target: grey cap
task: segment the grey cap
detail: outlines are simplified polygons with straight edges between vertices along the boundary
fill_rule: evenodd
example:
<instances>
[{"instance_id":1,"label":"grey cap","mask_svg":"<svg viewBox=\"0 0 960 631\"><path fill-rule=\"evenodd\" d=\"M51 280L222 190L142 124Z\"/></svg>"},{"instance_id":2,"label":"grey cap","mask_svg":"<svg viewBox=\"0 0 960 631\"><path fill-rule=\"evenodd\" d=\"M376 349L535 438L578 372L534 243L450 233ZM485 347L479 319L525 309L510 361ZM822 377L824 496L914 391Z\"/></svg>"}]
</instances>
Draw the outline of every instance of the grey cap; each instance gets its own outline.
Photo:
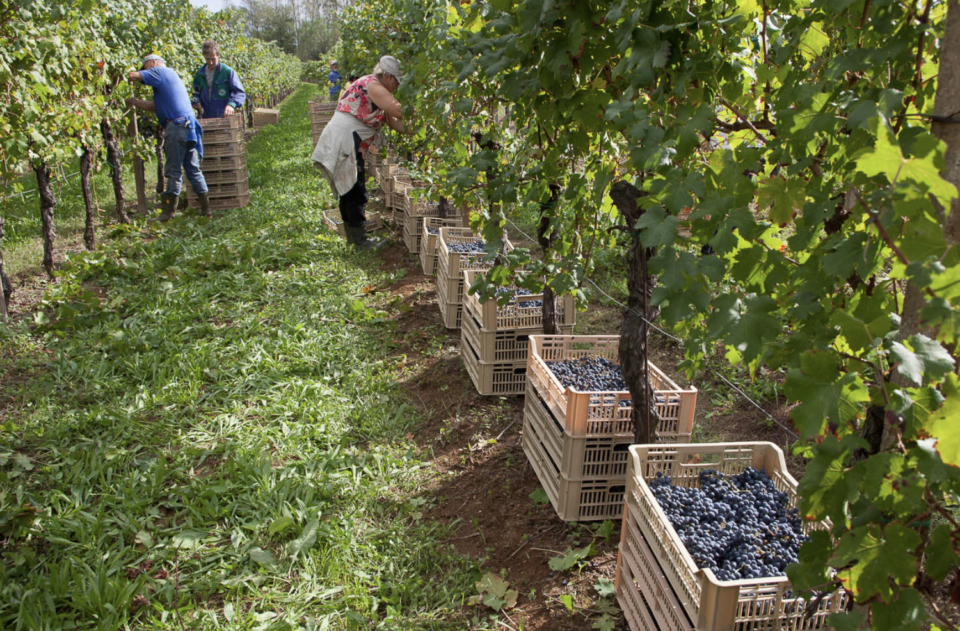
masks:
<instances>
[{"instance_id":1,"label":"grey cap","mask_svg":"<svg viewBox=\"0 0 960 631\"><path fill-rule=\"evenodd\" d=\"M398 79L401 79L403 75L400 63L394 56L387 55L380 58L379 62L380 68Z\"/></svg>"},{"instance_id":2,"label":"grey cap","mask_svg":"<svg viewBox=\"0 0 960 631\"><path fill-rule=\"evenodd\" d=\"M141 70L143 70L146 63L151 60L158 61L165 64L165 60L158 55L154 54L150 54L143 58L141 66Z\"/></svg>"}]
</instances>

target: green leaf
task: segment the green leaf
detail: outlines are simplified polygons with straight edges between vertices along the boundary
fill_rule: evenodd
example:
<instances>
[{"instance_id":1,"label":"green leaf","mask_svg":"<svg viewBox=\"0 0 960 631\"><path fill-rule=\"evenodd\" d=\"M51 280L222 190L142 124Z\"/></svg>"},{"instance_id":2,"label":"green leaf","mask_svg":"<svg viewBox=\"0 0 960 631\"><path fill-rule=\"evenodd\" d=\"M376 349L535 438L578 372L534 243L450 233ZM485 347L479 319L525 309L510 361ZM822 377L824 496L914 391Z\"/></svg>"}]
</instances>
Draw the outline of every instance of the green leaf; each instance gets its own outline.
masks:
<instances>
[{"instance_id":1,"label":"green leaf","mask_svg":"<svg viewBox=\"0 0 960 631\"><path fill-rule=\"evenodd\" d=\"M571 595L567 594L559 596L559 599L563 605L567 608L568 611L572 613L575 611L573 603L573 599Z\"/></svg>"},{"instance_id":2,"label":"green leaf","mask_svg":"<svg viewBox=\"0 0 960 631\"><path fill-rule=\"evenodd\" d=\"M286 531L288 529L295 524L295 520L289 516L283 516L273 521L268 530L269 534L274 534Z\"/></svg>"},{"instance_id":3,"label":"green leaf","mask_svg":"<svg viewBox=\"0 0 960 631\"><path fill-rule=\"evenodd\" d=\"M843 425L863 414L863 404L869 401L869 394L859 374L851 373L840 375L834 354L808 351L800 357L801 368L789 371L785 386L785 392L789 400L800 402L791 412L791 417L804 437L817 436L828 421Z\"/></svg>"},{"instance_id":4,"label":"green leaf","mask_svg":"<svg viewBox=\"0 0 960 631\"><path fill-rule=\"evenodd\" d=\"M881 533L880 526L873 524L852 529L840 539L830 564L839 569L838 578L860 603L878 594L887 603L893 598L892 583L904 586L912 584L916 577L917 560L913 553L922 541L919 534L898 524L890 524Z\"/></svg>"},{"instance_id":5,"label":"green leaf","mask_svg":"<svg viewBox=\"0 0 960 631\"><path fill-rule=\"evenodd\" d=\"M594 622L591 629L595 629L598 631L615 631L616 627L616 622L614 618L607 614L604 614L600 619Z\"/></svg>"},{"instance_id":6,"label":"green leaf","mask_svg":"<svg viewBox=\"0 0 960 631\"><path fill-rule=\"evenodd\" d=\"M186 530L179 533L172 538L172 542L175 548L191 550L198 548L201 544L202 541L209 533L193 530Z\"/></svg>"},{"instance_id":7,"label":"green leaf","mask_svg":"<svg viewBox=\"0 0 960 631\"><path fill-rule=\"evenodd\" d=\"M152 548L154 544L154 539L147 531L141 530L136 534L135 540L146 548Z\"/></svg>"},{"instance_id":8,"label":"green leaf","mask_svg":"<svg viewBox=\"0 0 960 631\"><path fill-rule=\"evenodd\" d=\"M223 612L224 616L227 622L233 622L235 619L235 609L232 603L227 603L224 605Z\"/></svg>"},{"instance_id":9,"label":"green leaf","mask_svg":"<svg viewBox=\"0 0 960 631\"><path fill-rule=\"evenodd\" d=\"M915 334L906 340L906 345L894 341L892 346L891 355L898 361L897 372L903 375L917 384L922 386L925 377L930 381L937 381L941 377L951 372L955 362L948 352L938 342L920 334Z\"/></svg>"},{"instance_id":10,"label":"green leaf","mask_svg":"<svg viewBox=\"0 0 960 631\"><path fill-rule=\"evenodd\" d=\"M835 613L830 615L827 620L828 626L836 631L861 631L865 615L864 613L857 611L853 612Z\"/></svg>"},{"instance_id":11,"label":"green leaf","mask_svg":"<svg viewBox=\"0 0 960 631\"><path fill-rule=\"evenodd\" d=\"M548 565L552 571L565 571L570 569L579 564L579 562L593 554L593 547L592 543L585 547L580 549L575 549L567 548L564 554L553 558L549 560Z\"/></svg>"},{"instance_id":12,"label":"green leaf","mask_svg":"<svg viewBox=\"0 0 960 631\"><path fill-rule=\"evenodd\" d=\"M509 583L499 576L491 572L486 572L475 585L480 597L480 602L493 609L499 611L504 608L511 608L515 606L517 601L518 595L518 591L509 589Z\"/></svg>"},{"instance_id":13,"label":"green leaf","mask_svg":"<svg viewBox=\"0 0 960 631\"><path fill-rule=\"evenodd\" d=\"M924 604L918 592L912 588L906 588L899 591L895 600L889 604L878 602L871 605L872 618L874 631L918 631L926 627L927 616Z\"/></svg>"},{"instance_id":14,"label":"green leaf","mask_svg":"<svg viewBox=\"0 0 960 631\"><path fill-rule=\"evenodd\" d=\"M928 417L918 430L918 438L936 438L935 448L944 463L956 467L960 467L960 425L957 421L960 417L960 378L950 373L944 381L941 387L945 400L942 406Z\"/></svg>"},{"instance_id":15,"label":"green leaf","mask_svg":"<svg viewBox=\"0 0 960 631\"><path fill-rule=\"evenodd\" d=\"M954 533L948 524L941 524L931 533L926 553L926 562L925 571L934 581L942 581L946 579L955 566L960 566L960 535Z\"/></svg>"},{"instance_id":16,"label":"green leaf","mask_svg":"<svg viewBox=\"0 0 960 631\"><path fill-rule=\"evenodd\" d=\"M249 551L250 558L261 565L268 566L272 566L276 564L276 560L273 554L268 550L264 550L258 547L254 547Z\"/></svg>"},{"instance_id":17,"label":"green leaf","mask_svg":"<svg viewBox=\"0 0 960 631\"><path fill-rule=\"evenodd\" d=\"M676 216L667 215L662 206L655 206L646 210L633 228L640 231L640 241L646 247L671 244L676 237L679 220Z\"/></svg>"},{"instance_id":18,"label":"green leaf","mask_svg":"<svg viewBox=\"0 0 960 631\"><path fill-rule=\"evenodd\" d=\"M792 221L794 213L801 211L805 202L805 192L807 185L805 181L799 178L784 179L780 177L772 177L763 181L758 188L758 208L770 208L769 216L771 222L782 225Z\"/></svg>"},{"instance_id":19,"label":"green leaf","mask_svg":"<svg viewBox=\"0 0 960 631\"><path fill-rule=\"evenodd\" d=\"M615 586L614 582L606 578L600 578L597 583L594 584L594 588L601 597L606 597L614 595L615 591Z\"/></svg>"},{"instance_id":20,"label":"green leaf","mask_svg":"<svg viewBox=\"0 0 960 631\"><path fill-rule=\"evenodd\" d=\"M299 537L290 543L290 554L295 558L299 556L303 553L305 555L316 543L319 525L319 520L315 517L309 521Z\"/></svg>"},{"instance_id":21,"label":"green leaf","mask_svg":"<svg viewBox=\"0 0 960 631\"><path fill-rule=\"evenodd\" d=\"M550 501L548 496L542 488L538 488L529 494L529 498L537 505L540 506L548 504Z\"/></svg>"}]
</instances>

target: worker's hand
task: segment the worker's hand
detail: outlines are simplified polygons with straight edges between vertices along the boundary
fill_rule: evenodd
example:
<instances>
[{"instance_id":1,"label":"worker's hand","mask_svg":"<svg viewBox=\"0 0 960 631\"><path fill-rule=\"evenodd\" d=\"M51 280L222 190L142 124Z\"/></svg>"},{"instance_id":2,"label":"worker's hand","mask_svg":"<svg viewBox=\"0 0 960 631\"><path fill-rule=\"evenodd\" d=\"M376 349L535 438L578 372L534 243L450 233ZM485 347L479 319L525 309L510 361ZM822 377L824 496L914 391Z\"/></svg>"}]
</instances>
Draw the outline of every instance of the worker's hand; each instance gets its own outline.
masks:
<instances>
[{"instance_id":1,"label":"worker's hand","mask_svg":"<svg viewBox=\"0 0 960 631\"><path fill-rule=\"evenodd\" d=\"M201 111L201 107L200 103L193 103L192 105L194 109L195 109L199 112Z\"/></svg>"},{"instance_id":2,"label":"worker's hand","mask_svg":"<svg viewBox=\"0 0 960 631\"><path fill-rule=\"evenodd\" d=\"M142 80L141 74L137 71L132 71L128 73L127 78L128 82L137 82Z\"/></svg>"},{"instance_id":3,"label":"worker's hand","mask_svg":"<svg viewBox=\"0 0 960 631\"><path fill-rule=\"evenodd\" d=\"M139 99L132 97L128 97L130 98L125 99L125 104L129 107L138 107Z\"/></svg>"},{"instance_id":4,"label":"worker's hand","mask_svg":"<svg viewBox=\"0 0 960 631\"><path fill-rule=\"evenodd\" d=\"M224 115L228 117L234 115L235 112L234 107L228 104L225 108L224 111Z\"/></svg>"}]
</instances>

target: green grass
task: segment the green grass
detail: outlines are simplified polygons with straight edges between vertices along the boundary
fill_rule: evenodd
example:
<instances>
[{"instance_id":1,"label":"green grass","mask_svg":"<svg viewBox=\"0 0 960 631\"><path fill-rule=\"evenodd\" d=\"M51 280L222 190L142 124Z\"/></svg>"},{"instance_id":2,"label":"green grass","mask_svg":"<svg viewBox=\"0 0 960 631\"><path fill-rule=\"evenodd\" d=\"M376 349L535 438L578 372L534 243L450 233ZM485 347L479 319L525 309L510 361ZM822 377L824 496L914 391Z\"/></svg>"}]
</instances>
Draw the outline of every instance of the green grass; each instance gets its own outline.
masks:
<instances>
[{"instance_id":1,"label":"green grass","mask_svg":"<svg viewBox=\"0 0 960 631\"><path fill-rule=\"evenodd\" d=\"M396 388L392 365L379 340L388 324L356 316L362 286L387 282L375 259L355 254L321 227L321 210L333 204L328 186L309 163L310 135L305 103L316 87L305 86L284 104L280 124L261 131L247 147L253 202L243 210L228 211L212 221L183 216L162 227L160 237L120 227L98 252L69 257L57 284L47 293L39 328L0 324L0 546L0 627L12 629L463 629L457 611L475 576L475 565L451 555L441 540L449 534L423 519L424 501L417 493L432 471L405 437L419 420Z\"/></svg>"}]
</instances>

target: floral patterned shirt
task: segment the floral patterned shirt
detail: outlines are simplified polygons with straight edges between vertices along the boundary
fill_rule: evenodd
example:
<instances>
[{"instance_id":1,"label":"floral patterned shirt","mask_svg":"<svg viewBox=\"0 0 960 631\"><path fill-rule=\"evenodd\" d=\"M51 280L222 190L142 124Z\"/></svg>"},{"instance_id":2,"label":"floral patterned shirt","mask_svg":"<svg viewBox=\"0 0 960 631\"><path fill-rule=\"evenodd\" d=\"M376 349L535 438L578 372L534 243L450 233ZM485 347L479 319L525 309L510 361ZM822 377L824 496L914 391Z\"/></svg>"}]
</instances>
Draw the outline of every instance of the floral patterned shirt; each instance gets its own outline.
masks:
<instances>
[{"instance_id":1,"label":"floral patterned shirt","mask_svg":"<svg viewBox=\"0 0 960 631\"><path fill-rule=\"evenodd\" d=\"M347 89L338 102L337 111L344 112L351 115L360 120L370 127L377 130L381 129L385 121L385 114L368 96L367 86L374 82L380 82L373 74L362 77L356 81Z\"/></svg>"}]
</instances>

